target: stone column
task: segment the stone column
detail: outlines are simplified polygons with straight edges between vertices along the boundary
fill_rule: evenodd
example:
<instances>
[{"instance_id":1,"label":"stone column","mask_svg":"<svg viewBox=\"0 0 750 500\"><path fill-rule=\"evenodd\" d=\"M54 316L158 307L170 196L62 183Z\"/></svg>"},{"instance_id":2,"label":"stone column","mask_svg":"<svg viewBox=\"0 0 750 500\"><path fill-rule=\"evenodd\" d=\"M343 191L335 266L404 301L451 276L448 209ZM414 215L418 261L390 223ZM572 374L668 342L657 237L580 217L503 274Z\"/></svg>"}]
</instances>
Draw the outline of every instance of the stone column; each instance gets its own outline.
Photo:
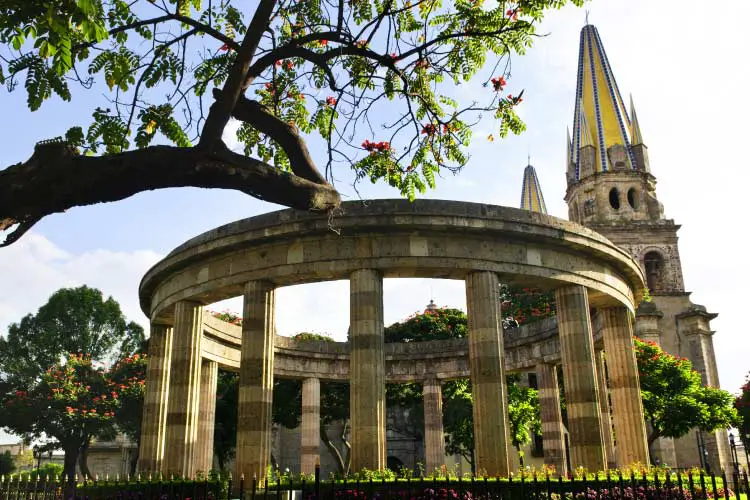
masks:
<instances>
[{"instance_id":1,"label":"stone column","mask_svg":"<svg viewBox=\"0 0 750 500\"><path fill-rule=\"evenodd\" d=\"M171 326L152 324L148 347L148 360L143 410L138 468L140 472L147 474L161 472L166 432L166 424L173 331Z\"/></svg>"},{"instance_id":2,"label":"stone column","mask_svg":"<svg viewBox=\"0 0 750 500\"><path fill-rule=\"evenodd\" d=\"M443 423L441 383L438 379L428 379L423 382L423 386L425 453L425 472L429 474L438 469L445 463L445 443Z\"/></svg>"},{"instance_id":3,"label":"stone column","mask_svg":"<svg viewBox=\"0 0 750 500\"><path fill-rule=\"evenodd\" d=\"M358 472L363 468L378 470L386 467L385 390L384 330L383 315L383 287L382 276L379 271L371 269L361 269L353 272L350 277L350 340L351 344L350 365L350 410L352 447L351 452L351 471Z\"/></svg>"},{"instance_id":4,"label":"stone column","mask_svg":"<svg viewBox=\"0 0 750 500\"><path fill-rule=\"evenodd\" d=\"M198 431L198 437L196 449L195 467L195 471L207 475L213 467L214 447L214 434L216 407L216 395L218 380L218 362L204 359L201 366L200 405Z\"/></svg>"},{"instance_id":5,"label":"stone column","mask_svg":"<svg viewBox=\"0 0 750 500\"><path fill-rule=\"evenodd\" d=\"M203 324L203 307L201 303L182 301L175 305L174 318L173 344L170 373L166 441L163 470L168 475L174 474L184 477L193 478L195 471L195 452L198 433L198 424L201 370L201 344Z\"/></svg>"},{"instance_id":6,"label":"stone column","mask_svg":"<svg viewBox=\"0 0 750 500\"><path fill-rule=\"evenodd\" d=\"M509 433L507 399L507 390L505 378L503 336L498 297L498 279L496 273L482 271L469 274L466 278L466 286L469 332L468 337L471 378L472 384L475 450L474 454L476 471L493 476L498 475L506 477L510 474L509 452Z\"/></svg>"},{"instance_id":7,"label":"stone column","mask_svg":"<svg viewBox=\"0 0 750 500\"><path fill-rule=\"evenodd\" d=\"M240 365L236 466L238 481L243 475L248 482L254 478L261 481L265 478L266 469L270 459L272 412L273 374L275 320L275 290L272 283L265 281L252 281L245 284Z\"/></svg>"},{"instance_id":8,"label":"stone column","mask_svg":"<svg viewBox=\"0 0 750 500\"><path fill-rule=\"evenodd\" d=\"M571 467L583 466L590 471L605 470L606 461L602 431L592 333L587 290L582 285L570 285L556 290L556 299L559 335L569 428Z\"/></svg>"},{"instance_id":9,"label":"stone column","mask_svg":"<svg viewBox=\"0 0 750 500\"><path fill-rule=\"evenodd\" d=\"M608 389L606 377L606 372L604 352L598 349L595 353L596 370L597 370L601 423L604 444L607 464L611 468L616 466L614 439L612 418L608 394Z\"/></svg>"},{"instance_id":10,"label":"stone column","mask_svg":"<svg viewBox=\"0 0 750 500\"><path fill-rule=\"evenodd\" d=\"M319 461L320 435L320 380L317 378L308 378L303 380L302 389L302 410L301 433L301 472L305 474L313 474L315 470L315 464Z\"/></svg>"},{"instance_id":11,"label":"stone column","mask_svg":"<svg viewBox=\"0 0 750 500\"><path fill-rule=\"evenodd\" d=\"M548 364L543 364L536 367L538 378L538 394L540 406L540 415L542 423L542 433L544 457L544 463L555 466L557 472L562 476L567 476L567 463L565 459L565 449L564 430L560 403L558 379L556 366Z\"/></svg>"},{"instance_id":12,"label":"stone column","mask_svg":"<svg viewBox=\"0 0 750 500\"><path fill-rule=\"evenodd\" d=\"M633 337L630 311L623 307L600 309L603 321L603 335L609 376L614 425L617 438L617 466L621 468L637 463L649 464L649 458L647 438Z\"/></svg>"}]
</instances>

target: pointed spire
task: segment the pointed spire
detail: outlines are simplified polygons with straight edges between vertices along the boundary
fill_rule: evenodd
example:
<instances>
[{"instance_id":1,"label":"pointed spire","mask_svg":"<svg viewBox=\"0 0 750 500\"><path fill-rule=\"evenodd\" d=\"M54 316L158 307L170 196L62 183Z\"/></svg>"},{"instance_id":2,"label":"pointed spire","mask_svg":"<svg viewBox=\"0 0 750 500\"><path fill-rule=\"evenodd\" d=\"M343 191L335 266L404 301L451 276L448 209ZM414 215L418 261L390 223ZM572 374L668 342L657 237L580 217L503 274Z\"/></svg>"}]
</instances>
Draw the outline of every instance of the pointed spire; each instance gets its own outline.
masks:
<instances>
[{"instance_id":1,"label":"pointed spire","mask_svg":"<svg viewBox=\"0 0 750 500\"><path fill-rule=\"evenodd\" d=\"M521 209L547 214L546 205L542 194L541 187L534 168L529 162L528 166L524 170L522 186Z\"/></svg>"},{"instance_id":2,"label":"pointed spire","mask_svg":"<svg viewBox=\"0 0 750 500\"><path fill-rule=\"evenodd\" d=\"M608 154L612 146L618 145L624 147L626 154L626 168L635 169L636 163L631 150L634 140L634 129L605 51L596 27L588 23L588 18L580 35L578 72L572 141L574 158L576 165L576 181L581 179L580 148L591 145L596 148L593 164L593 170L587 168L586 175L610 170Z\"/></svg>"},{"instance_id":3,"label":"pointed spire","mask_svg":"<svg viewBox=\"0 0 750 500\"><path fill-rule=\"evenodd\" d=\"M582 148L586 146L591 146L596 147L596 144L593 139L582 101L579 103L580 114L578 122L579 124L579 147Z\"/></svg>"},{"instance_id":4,"label":"pointed spire","mask_svg":"<svg viewBox=\"0 0 750 500\"><path fill-rule=\"evenodd\" d=\"M643 144L643 139L641 133L640 128L634 106L632 94L630 94L630 117L631 115L630 125L631 137L632 145L636 145Z\"/></svg>"}]
</instances>

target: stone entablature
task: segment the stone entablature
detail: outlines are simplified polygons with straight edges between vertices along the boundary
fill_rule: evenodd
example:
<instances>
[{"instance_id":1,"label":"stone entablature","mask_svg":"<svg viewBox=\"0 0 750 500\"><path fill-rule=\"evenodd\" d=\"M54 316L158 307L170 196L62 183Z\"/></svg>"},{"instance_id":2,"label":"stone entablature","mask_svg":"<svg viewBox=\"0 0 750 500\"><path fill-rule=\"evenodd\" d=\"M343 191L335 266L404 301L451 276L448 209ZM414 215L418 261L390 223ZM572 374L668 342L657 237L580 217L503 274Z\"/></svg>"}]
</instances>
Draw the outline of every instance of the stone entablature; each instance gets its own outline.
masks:
<instances>
[{"instance_id":1,"label":"stone entablature","mask_svg":"<svg viewBox=\"0 0 750 500\"><path fill-rule=\"evenodd\" d=\"M208 304L240 295L245 282L262 278L278 286L344 279L357 269L369 268L381 271L384 277L415 277L463 279L472 271L485 270L500 274L504 282L552 290L567 283L583 285L588 289L592 306L623 305L633 310L642 288L643 276L640 267L629 254L589 228L554 217L508 207L440 200L374 200L365 202L346 202L333 218L324 215L288 210L270 213L225 225L190 240L177 248L147 272L140 285L141 308L153 322L171 324L174 304L182 299Z\"/></svg>"},{"instance_id":2,"label":"stone entablature","mask_svg":"<svg viewBox=\"0 0 750 500\"><path fill-rule=\"evenodd\" d=\"M427 379L448 380L469 377L469 365L468 340L464 338L425 342L385 343L386 379L388 383L422 382ZM274 375L283 378L303 379L313 377L325 381L347 381L349 377L349 343L308 340L296 342L293 338L276 335L274 341ZM549 318L532 324L509 330L504 333L506 372L531 369L542 363L560 364L560 357L556 318ZM241 327L220 320L209 315L203 315L204 333L202 344L202 358L218 362L221 369L235 371L239 370Z\"/></svg>"}]
</instances>

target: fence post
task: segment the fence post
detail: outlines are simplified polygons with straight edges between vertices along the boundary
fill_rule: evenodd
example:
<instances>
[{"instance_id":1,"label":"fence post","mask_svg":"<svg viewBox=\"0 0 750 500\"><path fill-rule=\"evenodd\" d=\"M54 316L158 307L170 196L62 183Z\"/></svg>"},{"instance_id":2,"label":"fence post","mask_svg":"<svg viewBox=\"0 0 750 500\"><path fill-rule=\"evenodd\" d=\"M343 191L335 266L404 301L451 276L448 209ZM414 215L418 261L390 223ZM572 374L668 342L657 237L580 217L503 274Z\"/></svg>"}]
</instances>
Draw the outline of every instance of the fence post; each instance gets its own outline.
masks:
<instances>
[{"instance_id":1,"label":"fence post","mask_svg":"<svg viewBox=\"0 0 750 500\"><path fill-rule=\"evenodd\" d=\"M316 458L315 469L315 498L316 500L320 500L320 462L319 458L320 457Z\"/></svg>"}]
</instances>

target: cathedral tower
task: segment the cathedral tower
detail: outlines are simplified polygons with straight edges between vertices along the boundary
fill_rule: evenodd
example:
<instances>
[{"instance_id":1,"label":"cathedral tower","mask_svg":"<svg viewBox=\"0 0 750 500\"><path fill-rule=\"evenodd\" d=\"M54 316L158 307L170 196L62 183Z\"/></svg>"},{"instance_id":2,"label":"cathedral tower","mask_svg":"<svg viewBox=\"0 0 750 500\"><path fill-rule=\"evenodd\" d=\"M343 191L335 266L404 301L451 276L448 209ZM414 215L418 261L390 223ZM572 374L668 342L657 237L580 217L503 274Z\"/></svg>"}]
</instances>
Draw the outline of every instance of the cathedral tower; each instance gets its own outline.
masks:
<instances>
[{"instance_id":1,"label":"cathedral tower","mask_svg":"<svg viewBox=\"0 0 750 500\"><path fill-rule=\"evenodd\" d=\"M656 179L649 164L648 152L631 97L627 106L618 86L598 32L595 26L587 24L580 32L578 71L572 131L567 134L566 169L567 189L565 199L569 209L569 218L598 232L633 255L642 267L653 299L651 304L644 305L637 316L636 331L644 331L648 322L649 337L669 353L689 358L707 385L719 387L710 322L717 315L708 313L704 307L692 303L685 289L679 253L677 232L680 226L665 217L663 207L656 195ZM694 433L673 443L661 443L661 449L651 450L665 463L684 466L701 464ZM704 436L706 450L710 455L710 466L714 471L727 466L728 454L725 431Z\"/></svg>"},{"instance_id":2,"label":"cathedral tower","mask_svg":"<svg viewBox=\"0 0 750 500\"><path fill-rule=\"evenodd\" d=\"M543 214L547 214L546 206L539 181L535 169L530 163L525 167L523 177L521 203L520 208L526 210L538 212Z\"/></svg>"}]
</instances>

